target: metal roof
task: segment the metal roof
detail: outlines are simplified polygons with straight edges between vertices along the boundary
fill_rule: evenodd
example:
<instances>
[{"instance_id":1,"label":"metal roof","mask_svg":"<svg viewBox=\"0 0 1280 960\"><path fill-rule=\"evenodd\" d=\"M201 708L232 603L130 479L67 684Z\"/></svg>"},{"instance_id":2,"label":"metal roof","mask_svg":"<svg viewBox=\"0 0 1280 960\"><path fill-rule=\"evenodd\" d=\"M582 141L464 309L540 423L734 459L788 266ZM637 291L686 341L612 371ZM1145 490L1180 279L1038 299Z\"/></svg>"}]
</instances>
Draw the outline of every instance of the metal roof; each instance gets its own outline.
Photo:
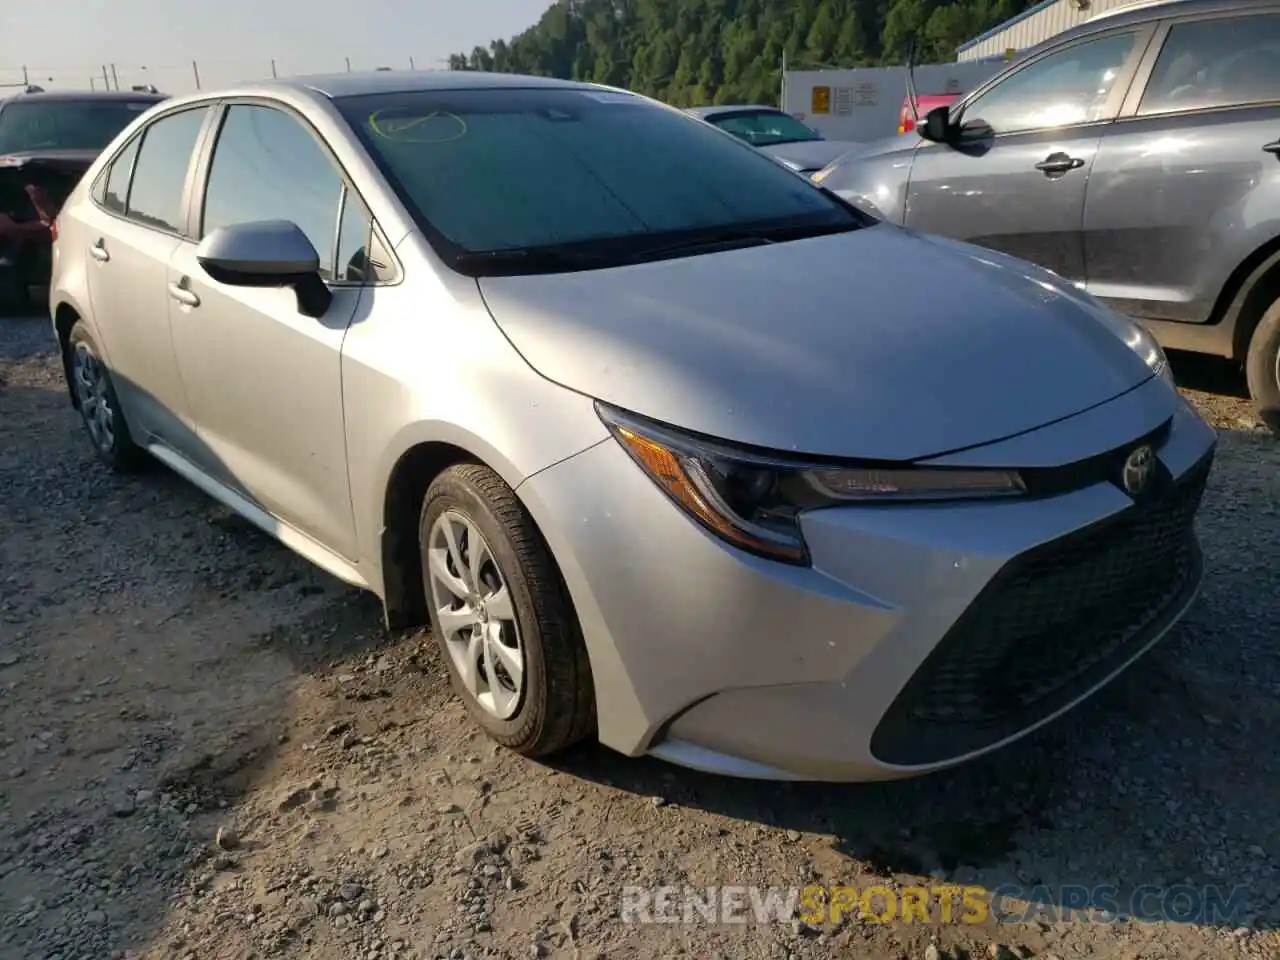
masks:
<instances>
[{"instance_id":1,"label":"metal roof","mask_svg":"<svg viewBox=\"0 0 1280 960\"><path fill-rule=\"evenodd\" d=\"M1151 18L1153 10L1157 16L1250 9L1280 9L1280 0L1131 0L1127 2L1121 1L1099 11L1082 22L1028 45L1027 49L1031 49L1051 39L1057 40L1089 32L1100 22L1127 21L1145 22ZM956 53L960 54L1011 29L1019 23L1066 0L1043 0L1026 10L958 47Z\"/></svg>"},{"instance_id":2,"label":"metal roof","mask_svg":"<svg viewBox=\"0 0 1280 960\"><path fill-rule=\"evenodd\" d=\"M961 53L1007 30L1018 23L1029 18L1039 12L1052 6L1061 0L1041 0L1041 1L983 33L967 41L956 48L956 53Z\"/></svg>"}]
</instances>

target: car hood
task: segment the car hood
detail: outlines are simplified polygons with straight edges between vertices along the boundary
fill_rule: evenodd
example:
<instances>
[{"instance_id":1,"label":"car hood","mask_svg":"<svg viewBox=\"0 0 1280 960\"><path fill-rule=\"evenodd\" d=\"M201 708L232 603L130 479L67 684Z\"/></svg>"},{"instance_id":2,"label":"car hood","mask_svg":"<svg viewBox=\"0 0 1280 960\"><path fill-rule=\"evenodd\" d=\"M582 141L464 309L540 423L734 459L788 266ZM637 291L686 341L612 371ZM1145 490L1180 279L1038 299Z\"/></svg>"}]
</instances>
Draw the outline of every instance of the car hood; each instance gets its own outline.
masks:
<instances>
[{"instance_id":1,"label":"car hood","mask_svg":"<svg viewBox=\"0 0 1280 960\"><path fill-rule=\"evenodd\" d=\"M915 132L906 134L895 134L874 140L849 145L850 149L842 152L839 156L847 160L865 160L900 153L910 153L923 141Z\"/></svg>"},{"instance_id":2,"label":"car hood","mask_svg":"<svg viewBox=\"0 0 1280 960\"><path fill-rule=\"evenodd\" d=\"M858 143L842 141L816 140L763 146L758 149L798 171L817 171L842 155L857 147Z\"/></svg>"},{"instance_id":3,"label":"car hood","mask_svg":"<svg viewBox=\"0 0 1280 960\"><path fill-rule=\"evenodd\" d=\"M550 275L482 278L479 285L495 321L531 366L552 381L643 416L737 443L805 454L891 460L919 459L1003 439L1099 405L1151 378L1151 370L1121 339L1132 326L1053 274L1001 254L884 224L844 234L608 269Z\"/></svg>"}]
</instances>

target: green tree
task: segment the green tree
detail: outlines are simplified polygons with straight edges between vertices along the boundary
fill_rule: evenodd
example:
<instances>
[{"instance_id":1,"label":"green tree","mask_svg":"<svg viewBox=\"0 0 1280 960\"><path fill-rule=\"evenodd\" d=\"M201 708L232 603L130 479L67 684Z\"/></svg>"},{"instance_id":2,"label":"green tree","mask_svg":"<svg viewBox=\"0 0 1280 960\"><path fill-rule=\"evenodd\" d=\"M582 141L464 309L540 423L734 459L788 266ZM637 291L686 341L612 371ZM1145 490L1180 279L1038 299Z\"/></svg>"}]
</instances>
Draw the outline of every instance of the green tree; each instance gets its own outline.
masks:
<instances>
[{"instance_id":1,"label":"green tree","mask_svg":"<svg viewBox=\"0 0 1280 960\"><path fill-rule=\"evenodd\" d=\"M579 79L629 88L680 105L746 102L777 103L783 52L791 61L842 66L891 65L903 62L914 41L922 61L952 61L956 46L1029 7L1034 0L555 0L536 24L511 39L450 57L450 69L475 69Z\"/></svg>"}]
</instances>

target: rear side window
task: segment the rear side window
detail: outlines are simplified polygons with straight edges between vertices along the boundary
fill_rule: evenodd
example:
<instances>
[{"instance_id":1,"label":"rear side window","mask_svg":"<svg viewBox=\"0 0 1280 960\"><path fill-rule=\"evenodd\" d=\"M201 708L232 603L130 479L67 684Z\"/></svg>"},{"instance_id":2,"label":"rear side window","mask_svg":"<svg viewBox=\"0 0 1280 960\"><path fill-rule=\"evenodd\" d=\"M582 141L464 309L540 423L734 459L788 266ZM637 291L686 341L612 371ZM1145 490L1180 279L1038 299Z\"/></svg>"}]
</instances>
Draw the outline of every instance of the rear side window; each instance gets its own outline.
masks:
<instances>
[{"instance_id":1,"label":"rear side window","mask_svg":"<svg viewBox=\"0 0 1280 960\"><path fill-rule=\"evenodd\" d=\"M185 218L182 200L191 157L209 108L197 108L165 116L147 127L134 167L134 174L127 204L127 216L140 224L173 233L182 232Z\"/></svg>"},{"instance_id":2,"label":"rear side window","mask_svg":"<svg viewBox=\"0 0 1280 960\"><path fill-rule=\"evenodd\" d=\"M1190 109L1199 109L1280 101L1280 14L1242 16L1173 24L1158 58L1137 112L1142 115Z\"/></svg>"},{"instance_id":3,"label":"rear side window","mask_svg":"<svg viewBox=\"0 0 1280 960\"><path fill-rule=\"evenodd\" d=\"M134 138L113 160L106 181L105 192L101 200L105 208L122 216L126 213L129 185L140 142L140 138Z\"/></svg>"},{"instance_id":4,"label":"rear side window","mask_svg":"<svg viewBox=\"0 0 1280 960\"><path fill-rule=\"evenodd\" d=\"M204 235L219 227L257 221L283 219L296 224L318 252L322 278L332 280L339 207L344 182L337 167L307 128L297 118L276 108L253 105L237 105L229 107L215 148L206 191L203 224Z\"/></svg>"}]
</instances>

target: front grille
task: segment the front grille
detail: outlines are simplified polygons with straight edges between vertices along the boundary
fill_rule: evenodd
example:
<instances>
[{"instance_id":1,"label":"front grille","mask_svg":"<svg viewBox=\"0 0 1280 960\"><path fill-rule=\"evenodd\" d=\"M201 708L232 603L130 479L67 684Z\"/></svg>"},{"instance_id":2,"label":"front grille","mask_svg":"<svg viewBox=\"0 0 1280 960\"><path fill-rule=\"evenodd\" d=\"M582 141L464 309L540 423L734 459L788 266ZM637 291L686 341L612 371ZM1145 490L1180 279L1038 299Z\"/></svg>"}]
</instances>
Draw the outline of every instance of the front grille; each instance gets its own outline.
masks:
<instances>
[{"instance_id":1,"label":"front grille","mask_svg":"<svg viewBox=\"0 0 1280 960\"><path fill-rule=\"evenodd\" d=\"M932 763L991 746L1059 710L1124 663L1159 633L1195 590L1200 578L1201 558L1193 524L1212 464L1212 453L1156 499L1130 507L1121 514L1037 548L1011 561L989 583L907 683L878 725L871 742L872 753L883 762L907 765Z\"/></svg>"}]
</instances>

